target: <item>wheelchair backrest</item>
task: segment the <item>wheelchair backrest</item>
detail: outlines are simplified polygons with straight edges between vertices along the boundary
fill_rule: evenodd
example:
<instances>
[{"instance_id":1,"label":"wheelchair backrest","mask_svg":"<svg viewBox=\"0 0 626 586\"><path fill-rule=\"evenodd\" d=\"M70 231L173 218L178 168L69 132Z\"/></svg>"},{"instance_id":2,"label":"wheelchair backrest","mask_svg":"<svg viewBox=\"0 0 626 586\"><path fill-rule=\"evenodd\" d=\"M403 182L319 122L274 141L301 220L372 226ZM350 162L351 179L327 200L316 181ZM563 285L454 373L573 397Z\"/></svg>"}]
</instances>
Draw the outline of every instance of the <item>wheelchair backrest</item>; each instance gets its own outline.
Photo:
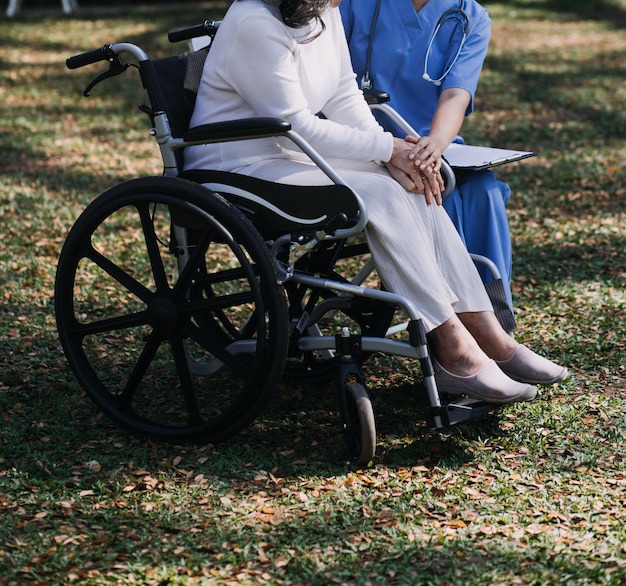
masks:
<instances>
[{"instance_id":1,"label":"wheelchair backrest","mask_svg":"<svg viewBox=\"0 0 626 586\"><path fill-rule=\"evenodd\" d=\"M189 128L190 121L194 108L204 65L208 52L208 47L200 50L151 61L151 67L159 86L163 108L167 115L173 137L180 138ZM175 152L179 170L182 170L183 160L183 153L180 149Z\"/></svg>"}]
</instances>

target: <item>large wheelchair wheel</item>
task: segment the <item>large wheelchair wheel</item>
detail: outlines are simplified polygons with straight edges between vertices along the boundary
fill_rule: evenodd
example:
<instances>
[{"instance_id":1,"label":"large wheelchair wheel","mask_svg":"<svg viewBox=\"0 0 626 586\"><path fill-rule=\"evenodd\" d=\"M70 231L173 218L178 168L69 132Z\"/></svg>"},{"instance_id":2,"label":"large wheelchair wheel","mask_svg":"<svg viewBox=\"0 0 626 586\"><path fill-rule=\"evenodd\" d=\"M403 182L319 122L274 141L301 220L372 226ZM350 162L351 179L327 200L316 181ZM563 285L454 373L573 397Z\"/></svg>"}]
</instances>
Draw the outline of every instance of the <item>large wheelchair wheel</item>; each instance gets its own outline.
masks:
<instances>
[{"instance_id":1,"label":"large wheelchair wheel","mask_svg":"<svg viewBox=\"0 0 626 586\"><path fill-rule=\"evenodd\" d=\"M265 242L239 210L204 187L175 178L149 177L125 182L103 193L87 207L70 231L59 260L55 288L55 310L60 339L70 366L88 396L114 421L133 432L154 439L175 442L217 442L232 436L251 423L268 401L281 376L285 361L288 332L287 305Z\"/></svg>"}]
</instances>

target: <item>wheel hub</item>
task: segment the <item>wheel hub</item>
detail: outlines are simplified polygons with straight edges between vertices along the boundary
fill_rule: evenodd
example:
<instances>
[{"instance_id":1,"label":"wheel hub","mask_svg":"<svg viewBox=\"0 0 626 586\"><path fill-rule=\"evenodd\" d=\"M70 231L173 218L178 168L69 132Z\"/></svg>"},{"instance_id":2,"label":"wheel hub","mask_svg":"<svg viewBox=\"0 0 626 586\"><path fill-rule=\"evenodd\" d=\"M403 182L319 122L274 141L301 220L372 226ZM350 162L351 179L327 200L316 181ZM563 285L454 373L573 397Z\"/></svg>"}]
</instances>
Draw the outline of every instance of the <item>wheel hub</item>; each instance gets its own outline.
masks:
<instances>
[{"instance_id":1,"label":"wheel hub","mask_svg":"<svg viewBox=\"0 0 626 586\"><path fill-rule=\"evenodd\" d=\"M178 324L178 311L174 302L168 298L162 297L157 297L149 303L148 309L150 314L150 321L154 328L164 333L168 333L174 330Z\"/></svg>"}]
</instances>

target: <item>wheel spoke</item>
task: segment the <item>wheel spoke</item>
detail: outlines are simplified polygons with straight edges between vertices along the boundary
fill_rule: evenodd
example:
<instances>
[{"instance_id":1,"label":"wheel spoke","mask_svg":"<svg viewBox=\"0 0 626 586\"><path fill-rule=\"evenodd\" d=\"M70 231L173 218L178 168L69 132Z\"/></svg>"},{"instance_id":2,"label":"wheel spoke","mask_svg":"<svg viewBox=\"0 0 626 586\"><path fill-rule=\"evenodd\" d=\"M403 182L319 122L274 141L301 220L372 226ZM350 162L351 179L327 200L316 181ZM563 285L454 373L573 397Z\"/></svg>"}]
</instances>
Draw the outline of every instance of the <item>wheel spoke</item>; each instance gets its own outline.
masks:
<instances>
[{"instance_id":1,"label":"wheel spoke","mask_svg":"<svg viewBox=\"0 0 626 586\"><path fill-rule=\"evenodd\" d=\"M209 298L195 299L180 305L182 314L189 314L208 313L215 312L219 310L230 309L235 309L253 301L254 299L253 294L249 291L245 291L231 294L226 294Z\"/></svg>"},{"instance_id":2,"label":"wheel spoke","mask_svg":"<svg viewBox=\"0 0 626 586\"><path fill-rule=\"evenodd\" d=\"M149 324L149 316L147 311L139 312L85 323L76 322L70 332L73 335L78 335L82 337L96 334L122 330Z\"/></svg>"},{"instance_id":3,"label":"wheel spoke","mask_svg":"<svg viewBox=\"0 0 626 586\"><path fill-rule=\"evenodd\" d=\"M130 292L146 303L154 294L149 289L140 283L121 268L96 250L90 246L89 251L85 256L97 265Z\"/></svg>"},{"instance_id":4,"label":"wheel spoke","mask_svg":"<svg viewBox=\"0 0 626 586\"><path fill-rule=\"evenodd\" d=\"M156 332L152 332L145 345L127 380L122 393L119 397L118 402L119 406L123 407L127 410L131 409L132 400L137 390L141 384L160 346L161 340Z\"/></svg>"},{"instance_id":5,"label":"wheel spoke","mask_svg":"<svg viewBox=\"0 0 626 586\"><path fill-rule=\"evenodd\" d=\"M182 327L185 334L213 356L234 370L240 372L244 372L251 369L251 365L249 361L244 361L236 355L228 351L228 347L224 344L224 340L213 335L204 327L198 327L191 322L187 322ZM255 340L255 356L258 356L260 348L259 340Z\"/></svg>"},{"instance_id":6,"label":"wheel spoke","mask_svg":"<svg viewBox=\"0 0 626 586\"><path fill-rule=\"evenodd\" d=\"M182 339L178 336L171 336L169 342L171 349L186 408L189 418L188 425L200 425L203 421L200 414L193 382L190 372L186 353Z\"/></svg>"},{"instance_id":7,"label":"wheel spoke","mask_svg":"<svg viewBox=\"0 0 626 586\"><path fill-rule=\"evenodd\" d=\"M198 277L199 272L205 260L205 253L211 241L211 230L207 229L202 232L202 236L194 247L189 259L185 264L182 270L178 280L174 287L174 298L179 299L187 296L192 280Z\"/></svg>"},{"instance_id":8,"label":"wheel spoke","mask_svg":"<svg viewBox=\"0 0 626 586\"><path fill-rule=\"evenodd\" d=\"M159 245L159 241L154 228L153 220L150 214L149 204L145 204L137 207L139 213L143 230L145 243L153 274L156 287L158 292L169 290L169 287Z\"/></svg>"}]
</instances>

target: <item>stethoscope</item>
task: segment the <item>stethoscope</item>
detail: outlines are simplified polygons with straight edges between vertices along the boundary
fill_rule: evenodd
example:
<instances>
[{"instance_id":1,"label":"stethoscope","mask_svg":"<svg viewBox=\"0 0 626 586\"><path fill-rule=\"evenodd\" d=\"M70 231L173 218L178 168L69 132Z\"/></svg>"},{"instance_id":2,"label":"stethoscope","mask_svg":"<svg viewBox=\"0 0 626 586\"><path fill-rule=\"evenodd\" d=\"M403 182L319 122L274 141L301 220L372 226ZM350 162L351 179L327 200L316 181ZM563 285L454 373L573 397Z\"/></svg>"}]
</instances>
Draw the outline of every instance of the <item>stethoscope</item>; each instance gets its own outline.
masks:
<instances>
[{"instance_id":1,"label":"stethoscope","mask_svg":"<svg viewBox=\"0 0 626 586\"><path fill-rule=\"evenodd\" d=\"M455 65L464 46L469 29L469 18L467 14L464 10L465 4L465 0L460 0L460 6L457 8L450 9L443 13L439 19L428 44L424 61L424 71L422 78L436 86L440 86L442 82ZM448 19L454 19L462 23L463 29L463 33L456 53L450 64L438 78L432 78L428 72L428 64L432 47L437 36L442 26ZM361 89L372 89L372 84L370 73L371 55L376 24L382 0L377 0L372 22L368 44L365 72L361 80Z\"/></svg>"}]
</instances>

